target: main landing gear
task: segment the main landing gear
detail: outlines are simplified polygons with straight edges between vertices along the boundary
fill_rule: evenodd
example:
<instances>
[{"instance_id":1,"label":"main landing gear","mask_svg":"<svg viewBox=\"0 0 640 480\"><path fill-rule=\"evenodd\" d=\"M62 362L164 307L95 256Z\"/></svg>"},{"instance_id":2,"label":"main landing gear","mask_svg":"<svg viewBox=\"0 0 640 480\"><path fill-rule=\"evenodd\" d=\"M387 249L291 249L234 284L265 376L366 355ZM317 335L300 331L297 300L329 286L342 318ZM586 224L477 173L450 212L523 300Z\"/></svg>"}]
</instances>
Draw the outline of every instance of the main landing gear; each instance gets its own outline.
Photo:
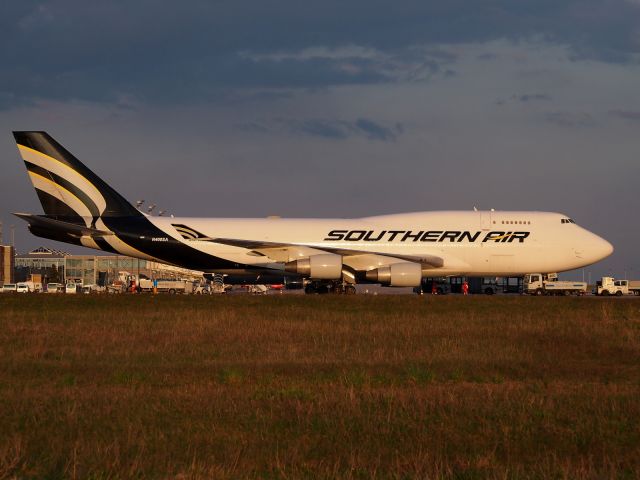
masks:
<instances>
[{"instance_id":1,"label":"main landing gear","mask_svg":"<svg viewBox=\"0 0 640 480\"><path fill-rule=\"evenodd\" d=\"M305 287L305 294L341 294L352 295L356 294L356 290L355 285L340 281L310 281Z\"/></svg>"}]
</instances>

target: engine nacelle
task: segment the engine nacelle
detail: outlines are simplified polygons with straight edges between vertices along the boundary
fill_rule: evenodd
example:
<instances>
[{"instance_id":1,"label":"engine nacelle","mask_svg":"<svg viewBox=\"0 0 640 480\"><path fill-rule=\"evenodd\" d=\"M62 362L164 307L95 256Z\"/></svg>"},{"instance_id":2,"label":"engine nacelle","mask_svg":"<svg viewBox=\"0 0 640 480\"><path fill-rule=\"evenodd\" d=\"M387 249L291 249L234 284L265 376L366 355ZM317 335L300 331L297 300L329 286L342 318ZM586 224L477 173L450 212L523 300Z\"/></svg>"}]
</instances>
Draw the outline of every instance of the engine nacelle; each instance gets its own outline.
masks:
<instances>
[{"instance_id":1,"label":"engine nacelle","mask_svg":"<svg viewBox=\"0 0 640 480\"><path fill-rule=\"evenodd\" d=\"M417 263L402 262L404 263L398 263L372 270L366 272L365 276L368 281L379 283L383 285L398 287L413 287L421 285L422 275L422 266Z\"/></svg>"},{"instance_id":2,"label":"engine nacelle","mask_svg":"<svg viewBox=\"0 0 640 480\"><path fill-rule=\"evenodd\" d=\"M309 256L310 257L285 263L285 271L292 273L296 273L313 279L334 280L342 278L342 256L334 254L328 253Z\"/></svg>"}]
</instances>

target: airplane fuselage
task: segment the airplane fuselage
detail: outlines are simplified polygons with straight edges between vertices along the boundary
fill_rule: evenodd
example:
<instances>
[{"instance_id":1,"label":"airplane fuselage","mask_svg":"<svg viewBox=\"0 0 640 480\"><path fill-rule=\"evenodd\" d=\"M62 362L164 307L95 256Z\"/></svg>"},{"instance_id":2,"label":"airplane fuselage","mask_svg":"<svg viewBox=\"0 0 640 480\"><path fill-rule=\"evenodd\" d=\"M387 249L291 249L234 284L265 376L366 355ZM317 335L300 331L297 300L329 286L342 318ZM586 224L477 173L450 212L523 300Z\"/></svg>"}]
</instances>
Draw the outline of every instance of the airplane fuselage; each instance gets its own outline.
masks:
<instances>
[{"instance_id":1,"label":"airplane fuselage","mask_svg":"<svg viewBox=\"0 0 640 480\"><path fill-rule=\"evenodd\" d=\"M375 255L350 256L344 259L356 270L367 270L396 262L395 256L434 256L444 258L443 266L423 269L425 274L495 276L524 274L530 272L556 272L576 269L595 262L611 253L611 245L596 235L569 221L567 216L558 213L493 211L441 211L377 216L359 219L211 218L186 218L144 217L158 229L154 234L141 235L121 234L123 241L152 256L171 263L184 263L178 256L184 245L211 258L209 262L187 265L201 270L230 272L248 267L281 270L283 262L322 252L325 248L370 252ZM214 239L245 239L277 244L291 244L294 251L274 258L257 255L255 249L219 243ZM186 239L173 225L184 225L207 236L206 240ZM121 252L136 256L135 251Z\"/></svg>"}]
</instances>

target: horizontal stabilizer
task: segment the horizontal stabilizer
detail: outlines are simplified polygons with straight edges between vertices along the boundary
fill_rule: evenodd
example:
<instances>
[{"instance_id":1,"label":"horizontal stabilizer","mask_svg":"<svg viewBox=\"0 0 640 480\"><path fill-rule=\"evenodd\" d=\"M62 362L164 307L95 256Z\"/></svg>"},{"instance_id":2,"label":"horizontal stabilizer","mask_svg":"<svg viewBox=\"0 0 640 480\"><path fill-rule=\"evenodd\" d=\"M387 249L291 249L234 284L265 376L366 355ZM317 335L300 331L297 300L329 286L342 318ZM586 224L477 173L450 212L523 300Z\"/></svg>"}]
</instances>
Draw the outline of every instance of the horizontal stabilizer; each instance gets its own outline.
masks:
<instances>
[{"instance_id":1,"label":"horizontal stabilizer","mask_svg":"<svg viewBox=\"0 0 640 480\"><path fill-rule=\"evenodd\" d=\"M14 215L28 222L30 227L34 227L45 230L49 230L53 233L65 233L73 237L81 237L85 236L93 238L99 238L112 235L114 234L112 232L104 231L83 226L76 224L53 219L45 216L23 213L14 213Z\"/></svg>"}]
</instances>

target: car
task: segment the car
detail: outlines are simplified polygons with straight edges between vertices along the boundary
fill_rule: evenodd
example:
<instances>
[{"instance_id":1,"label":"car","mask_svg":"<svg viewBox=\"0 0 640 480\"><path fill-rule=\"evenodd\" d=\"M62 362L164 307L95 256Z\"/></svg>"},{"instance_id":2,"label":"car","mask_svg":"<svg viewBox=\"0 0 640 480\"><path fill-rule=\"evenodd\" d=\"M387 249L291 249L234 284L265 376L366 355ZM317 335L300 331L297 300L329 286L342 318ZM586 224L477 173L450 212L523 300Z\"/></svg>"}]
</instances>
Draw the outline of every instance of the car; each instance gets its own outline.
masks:
<instances>
[{"instance_id":1,"label":"car","mask_svg":"<svg viewBox=\"0 0 640 480\"><path fill-rule=\"evenodd\" d=\"M16 284L12 284L8 283L10 284L4 284L2 291L4 293L12 293L17 291L17 287Z\"/></svg>"},{"instance_id":2,"label":"car","mask_svg":"<svg viewBox=\"0 0 640 480\"><path fill-rule=\"evenodd\" d=\"M70 294L76 294L77 292L77 284L73 283L67 283L65 287L65 293Z\"/></svg>"},{"instance_id":3,"label":"car","mask_svg":"<svg viewBox=\"0 0 640 480\"><path fill-rule=\"evenodd\" d=\"M31 290L28 284L23 282L21 282L16 284L16 292L19 293L29 293Z\"/></svg>"}]
</instances>

